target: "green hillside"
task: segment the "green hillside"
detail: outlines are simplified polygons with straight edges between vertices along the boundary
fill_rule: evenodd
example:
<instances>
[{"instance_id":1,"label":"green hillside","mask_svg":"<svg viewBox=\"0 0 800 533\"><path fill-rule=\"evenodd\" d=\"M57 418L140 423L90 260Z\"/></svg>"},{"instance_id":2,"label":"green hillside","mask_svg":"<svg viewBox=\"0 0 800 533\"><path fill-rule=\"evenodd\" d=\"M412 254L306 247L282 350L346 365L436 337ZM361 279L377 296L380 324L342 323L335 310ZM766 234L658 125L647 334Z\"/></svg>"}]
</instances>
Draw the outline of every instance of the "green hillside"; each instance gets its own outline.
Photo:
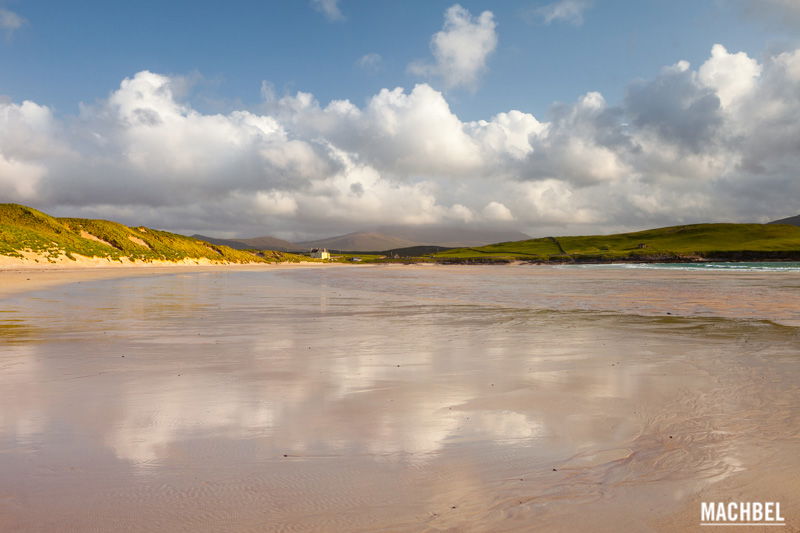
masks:
<instances>
[{"instance_id":1,"label":"green hillside","mask_svg":"<svg viewBox=\"0 0 800 533\"><path fill-rule=\"evenodd\" d=\"M514 260L554 262L737 260L800 260L800 226L774 224L697 224L610 235L550 237L494 244L480 247L443 250L426 257L426 261L451 262L498 262ZM130 227L110 221L74 218L56 218L34 209L16 204L0 204L0 255L23 257L24 252L33 252L52 262L63 256L72 258L76 255L121 260L125 258L138 261L201 259L233 263L294 261L310 260L302 256L276 251L246 251L209 243L181 235L143 227Z\"/></svg>"},{"instance_id":2,"label":"green hillside","mask_svg":"<svg viewBox=\"0 0 800 533\"><path fill-rule=\"evenodd\" d=\"M207 243L185 236L143 227L129 227L111 221L74 218L56 218L34 209L16 204L0 204L0 255L23 257L22 252L33 252L41 254L48 260L53 261L62 256L74 258L74 254L118 260L122 258L146 262L156 260L177 261L185 259L208 259L214 261L235 263L297 261L307 259L297 255L270 251L257 254Z\"/></svg>"},{"instance_id":3,"label":"green hillside","mask_svg":"<svg viewBox=\"0 0 800 533\"><path fill-rule=\"evenodd\" d=\"M453 249L436 253L434 257L442 261L452 260L457 262L465 260L486 261L503 260L554 261L635 261L735 259L800 259L800 227L788 225L737 224L698 224L669 227L637 232L609 235L550 237L495 244L481 247Z\"/></svg>"}]
</instances>

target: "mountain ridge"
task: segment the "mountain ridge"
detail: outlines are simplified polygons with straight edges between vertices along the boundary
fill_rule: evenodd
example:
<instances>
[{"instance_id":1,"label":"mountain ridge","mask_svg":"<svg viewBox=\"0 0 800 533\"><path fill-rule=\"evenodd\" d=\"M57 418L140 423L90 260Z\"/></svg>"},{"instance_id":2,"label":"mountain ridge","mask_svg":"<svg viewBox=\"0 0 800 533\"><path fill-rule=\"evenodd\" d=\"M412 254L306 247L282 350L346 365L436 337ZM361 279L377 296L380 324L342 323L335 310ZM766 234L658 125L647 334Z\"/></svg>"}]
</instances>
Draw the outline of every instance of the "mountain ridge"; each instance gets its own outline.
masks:
<instances>
[{"instance_id":1,"label":"mountain ridge","mask_svg":"<svg viewBox=\"0 0 800 533\"><path fill-rule=\"evenodd\" d=\"M260 250L273 250L285 252L303 251L303 248L293 243L278 238L267 236L237 239L227 239L211 237L199 234L195 234L190 237L213 244L227 246L234 249L241 250L253 249Z\"/></svg>"},{"instance_id":2,"label":"mountain ridge","mask_svg":"<svg viewBox=\"0 0 800 533\"><path fill-rule=\"evenodd\" d=\"M770 224L784 224L791 225L800 226L800 215L796 215L782 219L777 220L767 223Z\"/></svg>"},{"instance_id":3,"label":"mountain ridge","mask_svg":"<svg viewBox=\"0 0 800 533\"><path fill-rule=\"evenodd\" d=\"M462 227L412 226L393 226L387 225L378 227L373 231L360 231L314 240L291 242L269 236L246 238L223 239L196 234L191 237L215 244L228 246L237 249L267 249L291 252L308 250L314 248L325 248L333 250L358 252L394 250L398 249L425 246L435 246L447 248L471 246L480 246L501 242L530 239L527 234L514 230L498 230Z\"/></svg>"},{"instance_id":4,"label":"mountain ridge","mask_svg":"<svg viewBox=\"0 0 800 533\"><path fill-rule=\"evenodd\" d=\"M334 250L351 251L363 252L364 251L385 250L395 248L404 248L418 245L418 243L373 232L354 232L349 234L311 241L300 242L296 244L305 248L326 248Z\"/></svg>"}]
</instances>

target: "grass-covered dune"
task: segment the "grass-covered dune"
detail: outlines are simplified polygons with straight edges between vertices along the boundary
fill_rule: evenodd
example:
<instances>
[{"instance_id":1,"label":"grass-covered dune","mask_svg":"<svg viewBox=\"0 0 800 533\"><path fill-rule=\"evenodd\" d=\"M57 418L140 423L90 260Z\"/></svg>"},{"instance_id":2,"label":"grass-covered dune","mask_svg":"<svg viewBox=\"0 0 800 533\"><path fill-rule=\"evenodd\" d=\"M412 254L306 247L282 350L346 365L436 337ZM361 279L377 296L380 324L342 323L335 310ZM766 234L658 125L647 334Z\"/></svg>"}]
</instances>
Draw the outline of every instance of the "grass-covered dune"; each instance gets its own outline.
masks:
<instances>
[{"instance_id":1,"label":"grass-covered dune","mask_svg":"<svg viewBox=\"0 0 800 533\"><path fill-rule=\"evenodd\" d=\"M660 261L745 260L800 260L800 227L788 225L741 224L696 224L662 228L630 233L607 235L552 237L501 243L476 248L460 248L439 252L433 256L440 262L499 262L512 260L558 262Z\"/></svg>"},{"instance_id":2,"label":"grass-covered dune","mask_svg":"<svg viewBox=\"0 0 800 533\"><path fill-rule=\"evenodd\" d=\"M23 258L33 254L45 261L54 262L62 258L75 259L75 255L104 258L117 261L129 260L146 262L161 261L207 260L214 262L233 263L296 261L307 259L297 255L271 251L254 253L211 244L181 235L142 227L129 227L112 221L74 218L56 218L35 209L17 204L0 204L0 255Z\"/></svg>"}]
</instances>

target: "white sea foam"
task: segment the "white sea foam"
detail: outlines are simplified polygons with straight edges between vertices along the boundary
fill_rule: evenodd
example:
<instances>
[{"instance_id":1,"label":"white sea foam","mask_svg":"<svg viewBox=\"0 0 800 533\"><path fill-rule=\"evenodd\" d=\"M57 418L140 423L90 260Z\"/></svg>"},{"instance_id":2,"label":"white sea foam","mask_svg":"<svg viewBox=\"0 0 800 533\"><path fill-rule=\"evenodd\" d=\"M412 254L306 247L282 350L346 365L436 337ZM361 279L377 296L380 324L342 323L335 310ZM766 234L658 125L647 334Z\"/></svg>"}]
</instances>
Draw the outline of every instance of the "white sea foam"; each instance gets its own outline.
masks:
<instances>
[{"instance_id":1,"label":"white sea foam","mask_svg":"<svg viewBox=\"0 0 800 533\"><path fill-rule=\"evenodd\" d=\"M558 268L616 269L642 269L699 271L708 270L727 270L747 272L800 272L800 262L702 262L700 263L622 263L600 264L560 265Z\"/></svg>"}]
</instances>

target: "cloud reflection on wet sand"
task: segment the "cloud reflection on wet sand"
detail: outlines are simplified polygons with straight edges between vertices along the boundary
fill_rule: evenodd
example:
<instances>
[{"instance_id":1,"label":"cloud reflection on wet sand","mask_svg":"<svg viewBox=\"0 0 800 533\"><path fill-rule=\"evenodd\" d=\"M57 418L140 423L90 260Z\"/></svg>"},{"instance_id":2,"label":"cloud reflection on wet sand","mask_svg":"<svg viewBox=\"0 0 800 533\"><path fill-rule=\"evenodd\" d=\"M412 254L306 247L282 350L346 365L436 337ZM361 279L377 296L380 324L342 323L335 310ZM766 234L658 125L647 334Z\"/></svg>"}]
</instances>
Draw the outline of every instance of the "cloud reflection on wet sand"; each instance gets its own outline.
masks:
<instances>
[{"instance_id":1,"label":"cloud reflection on wet sand","mask_svg":"<svg viewBox=\"0 0 800 533\"><path fill-rule=\"evenodd\" d=\"M468 270L450 302L438 301L439 293L416 293L414 286L429 281L429 270L408 270L376 291L380 276L347 270L281 273L225 273L104 281L8 299L4 318L26 326L3 336L0 426L0 525L33 530L64 523L74 529L123 530L133 525L144 531L180 527L204 530L372 529L377 525L404 530L453 527L500 530L542 525L568 527L576 506L612 505L636 520L654 519L631 504L649 496L668 511L709 485L778 463L784 446L798 432L797 332L792 328L751 321L543 311L480 299L501 270ZM573 299L584 286L586 301L594 297L596 278L582 278L569 288ZM536 288L520 285L518 294L536 292ZM511 291L509 279L497 285Z\"/></svg>"}]
</instances>

